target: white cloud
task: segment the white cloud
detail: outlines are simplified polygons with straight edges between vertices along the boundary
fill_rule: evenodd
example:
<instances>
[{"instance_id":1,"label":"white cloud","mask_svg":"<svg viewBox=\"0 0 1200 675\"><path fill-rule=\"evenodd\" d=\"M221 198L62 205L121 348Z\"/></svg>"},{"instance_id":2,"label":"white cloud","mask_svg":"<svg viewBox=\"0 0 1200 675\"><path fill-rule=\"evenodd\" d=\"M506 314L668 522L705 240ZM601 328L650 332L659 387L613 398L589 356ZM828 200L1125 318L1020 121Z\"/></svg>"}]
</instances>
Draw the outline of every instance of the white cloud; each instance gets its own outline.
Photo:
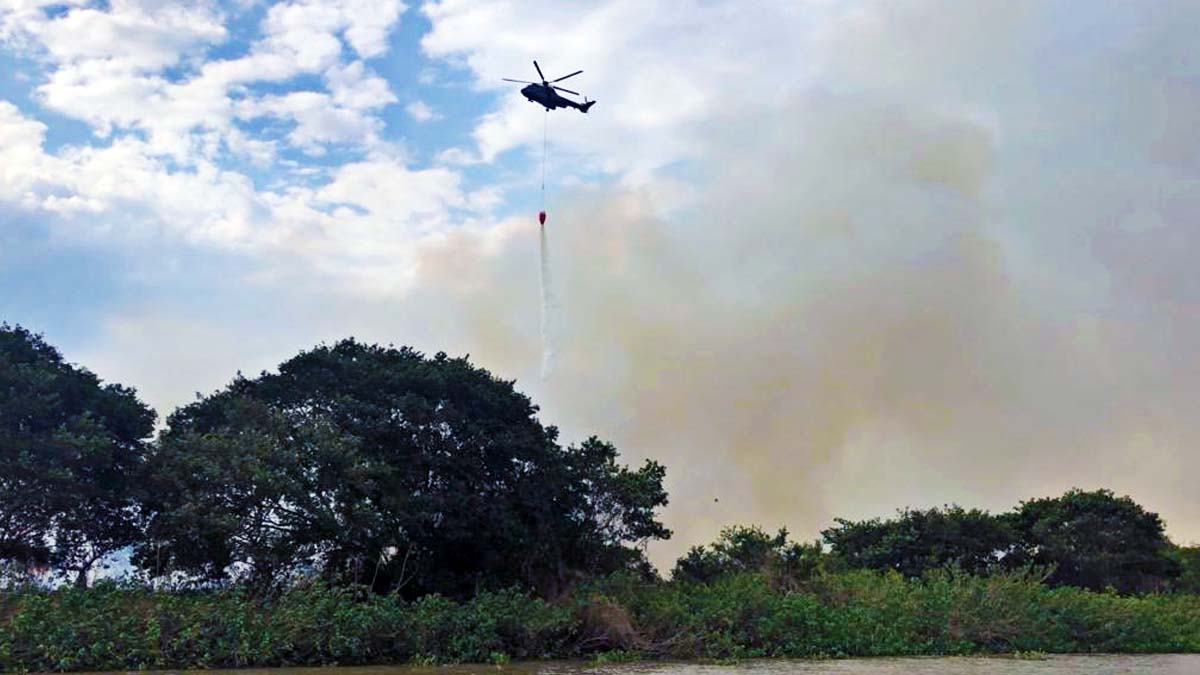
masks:
<instances>
[{"instance_id":1,"label":"white cloud","mask_svg":"<svg viewBox=\"0 0 1200 675\"><path fill-rule=\"evenodd\" d=\"M225 150L261 162L272 153L267 139L249 139L235 124L236 112L256 109L253 104L234 105L247 94L243 87L258 82L282 82L302 73L323 74L330 94L324 98L275 96L258 103L264 114L286 115L297 123L289 140L312 152L320 152L322 143L370 143L380 122L367 112L396 101L385 81L367 70L361 61L344 62L343 39L359 57L380 57L387 49L386 37L405 9L397 0L300 0L271 5L259 27L261 34L243 57L204 62L193 68L190 57L227 38L222 15L205 4L189 6L121 0L102 6L85 6L51 17L44 5L9 2L2 15L9 44L40 53L52 64L47 80L36 89L43 103L56 111L88 122L102 137L116 132L141 131L148 137L147 152L169 156L176 162L213 161ZM167 76L166 67L185 65L183 76Z\"/></svg>"},{"instance_id":2,"label":"white cloud","mask_svg":"<svg viewBox=\"0 0 1200 675\"><path fill-rule=\"evenodd\" d=\"M318 190L317 197L328 202L347 203L362 207L372 216L371 220L384 228L391 228L399 224L415 220L445 222L448 218L448 208L462 208L467 203L458 173L442 168L411 170L395 160L381 159L343 165L337 169L331 182Z\"/></svg>"},{"instance_id":3,"label":"white cloud","mask_svg":"<svg viewBox=\"0 0 1200 675\"><path fill-rule=\"evenodd\" d=\"M301 91L278 96L269 96L258 99L245 101L237 106L239 117L250 119L265 115L289 119L295 122L295 126L287 136L290 143L313 154L321 154L324 145L332 143L352 143L364 146L373 145L378 139L378 133L383 124L376 118L366 115L355 109L335 105L330 95L311 91Z\"/></svg>"},{"instance_id":4,"label":"white cloud","mask_svg":"<svg viewBox=\"0 0 1200 675\"><path fill-rule=\"evenodd\" d=\"M380 56L386 52L388 34L406 8L404 4L396 0L347 0L345 11L349 18L345 32L346 39L362 58L372 58Z\"/></svg>"},{"instance_id":5,"label":"white cloud","mask_svg":"<svg viewBox=\"0 0 1200 675\"><path fill-rule=\"evenodd\" d=\"M163 78L136 74L122 64L100 59L64 65L56 69L45 83L38 88L43 103L56 111L89 122L103 137L112 133L113 126L129 127L147 120L145 104L154 102L169 85ZM144 105L133 105L139 101Z\"/></svg>"},{"instance_id":6,"label":"white cloud","mask_svg":"<svg viewBox=\"0 0 1200 675\"><path fill-rule=\"evenodd\" d=\"M466 192L459 174L446 168L413 169L381 145L379 157L336 167L329 180L313 188L284 184L272 190L257 189L249 177L200 159L185 169L175 168L148 152L146 142L129 137L117 138L108 147L69 146L52 155L43 148L46 125L21 114L14 105L0 101L0 149L7 160L0 167L0 199L30 211L59 215L58 228L83 239L99 236L135 240L165 233L170 241L269 256L294 255L335 278L367 280L374 261L385 261L389 271L373 280L387 287L394 287L394 266L403 267L413 241L466 215L487 213L499 200L495 188ZM305 101L294 97L274 102L295 113L301 124L297 127L326 141L346 131L335 124L327 128L306 118ZM270 154L270 147L251 150Z\"/></svg>"},{"instance_id":7,"label":"white cloud","mask_svg":"<svg viewBox=\"0 0 1200 675\"><path fill-rule=\"evenodd\" d=\"M598 1L547 6L536 2L483 3L447 0L422 6L433 27L421 42L427 55L469 65L478 87L493 90L511 89L500 108L480 119L474 134L481 159L491 162L502 152L524 145L541 145L542 111L500 78L537 79L532 63L537 58L546 76L551 79L581 68L584 73L561 84L599 101L588 116L569 109L549 114L550 136L559 158L587 163L584 168L615 173L642 183L655 169L695 157L693 149L710 131L716 114L739 108L755 114L770 114L810 80L814 28L830 10L822 3L680 3L647 10L644 3L628 0Z\"/></svg>"},{"instance_id":8,"label":"white cloud","mask_svg":"<svg viewBox=\"0 0 1200 675\"><path fill-rule=\"evenodd\" d=\"M437 111L421 100L417 100L408 104L405 109L408 114L416 121L422 123L436 120L442 117Z\"/></svg>"},{"instance_id":9,"label":"white cloud","mask_svg":"<svg viewBox=\"0 0 1200 675\"><path fill-rule=\"evenodd\" d=\"M33 192L45 170L43 166L44 160L41 149L47 127L42 123L22 115L16 106L0 99L0 155L5 159L0 164L0 200L16 202L25 205L36 205L36 197Z\"/></svg>"},{"instance_id":10,"label":"white cloud","mask_svg":"<svg viewBox=\"0 0 1200 675\"><path fill-rule=\"evenodd\" d=\"M325 76L326 85L332 96L333 102L340 106L357 110L366 110L384 106L397 100L384 79L373 73L367 71L362 61L356 61L343 67L335 66L326 71Z\"/></svg>"},{"instance_id":11,"label":"white cloud","mask_svg":"<svg viewBox=\"0 0 1200 675\"><path fill-rule=\"evenodd\" d=\"M106 60L134 70L156 70L174 64L187 52L203 45L220 42L227 36L221 16L204 5L188 7L179 5L129 0L113 0L105 10L87 7L74 8L57 19L31 21L26 27L44 46L51 58L60 63L68 63L90 60Z\"/></svg>"},{"instance_id":12,"label":"white cloud","mask_svg":"<svg viewBox=\"0 0 1200 675\"><path fill-rule=\"evenodd\" d=\"M45 9L51 7L74 7L87 4L87 0L67 0L61 2L57 0L0 0L0 41L12 43L23 46L30 37L30 27L38 25L45 20Z\"/></svg>"},{"instance_id":13,"label":"white cloud","mask_svg":"<svg viewBox=\"0 0 1200 675\"><path fill-rule=\"evenodd\" d=\"M405 5L397 0L301 0L272 6L264 22L269 44L283 47L297 57L300 67L307 70L320 69L324 60L340 52L340 45L334 44L333 37L341 34L361 58L372 58L380 56L387 50L387 36L405 9Z\"/></svg>"},{"instance_id":14,"label":"white cloud","mask_svg":"<svg viewBox=\"0 0 1200 675\"><path fill-rule=\"evenodd\" d=\"M303 72L318 72L335 64L340 56L342 49L337 33L345 28L347 20L339 3L299 1L272 5L263 22L265 36L260 45L261 50L268 53L286 54L291 58L297 70Z\"/></svg>"},{"instance_id":15,"label":"white cloud","mask_svg":"<svg viewBox=\"0 0 1200 675\"><path fill-rule=\"evenodd\" d=\"M167 138L166 129L189 126L198 115L187 113L167 100L172 85L159 74L164 68L180 64L181 60L227 38L221 15L204 3L187 7L159 3L116 0L103 9L92 7L75 7L52 17L46 13L47 3L34 3L3 11L13 39L10 43L53 65L47 80L36 89L44 105L89 123L104 137L116 127L141 127L156 135L164 150L179 153L190 143L177 137Z\"/></svg>"}]
</instances>

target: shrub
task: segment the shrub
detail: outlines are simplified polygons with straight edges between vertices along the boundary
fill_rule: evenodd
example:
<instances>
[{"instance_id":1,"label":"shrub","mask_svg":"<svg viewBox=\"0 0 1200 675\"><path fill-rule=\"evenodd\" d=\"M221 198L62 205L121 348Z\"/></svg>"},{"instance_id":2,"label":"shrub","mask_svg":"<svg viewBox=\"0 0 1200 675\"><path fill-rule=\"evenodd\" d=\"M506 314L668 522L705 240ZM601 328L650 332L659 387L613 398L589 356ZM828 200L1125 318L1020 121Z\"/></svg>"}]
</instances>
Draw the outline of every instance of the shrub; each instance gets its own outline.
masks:
<instances>
[{"instance_id":1,"label":"shrub","mask_svg":"<svg viewBox=\"0 0 1200 675\"><path fill-rule=\"evenodd\" d=\"M589 657L605 662L646 657L703 658L722 661L754 657L822 657L991 653L1130 652L1200 652L1200 596L1184 594L1129 597L1070 588L1051 589L1040 583L1043 573L1027 570L980 577L953 570L932 571L919 579L906 579L899 572L856 571L819 575L793 590L782 589L764 572L728 574L708 583L646 581L628 573L592 581L560 601L551 603L516 590L481 593L466 602L431 594L415 601L371 593L364 587L301 586L266 597L242 589L166 592L108 583L89 589L46 590L29 587L0 597L0 670L113 670L464 662L503 663L510 659Z\"/></svg>"}]
</instances>

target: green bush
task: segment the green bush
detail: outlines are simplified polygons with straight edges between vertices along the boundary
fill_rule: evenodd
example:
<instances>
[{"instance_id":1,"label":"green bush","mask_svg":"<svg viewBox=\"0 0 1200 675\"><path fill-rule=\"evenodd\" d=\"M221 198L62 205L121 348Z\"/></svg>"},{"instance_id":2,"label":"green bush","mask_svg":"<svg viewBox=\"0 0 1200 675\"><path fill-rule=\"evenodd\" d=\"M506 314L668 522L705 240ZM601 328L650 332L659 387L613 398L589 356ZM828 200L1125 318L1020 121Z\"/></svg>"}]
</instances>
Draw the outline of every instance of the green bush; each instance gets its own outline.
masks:
<instances>
[{"instance_id":1,"label":"green bush","mask_svg":"<svg viewBox=\"0 0 1200 675\"><path fill-rule=\"evenodd\" d=\"M6 597L0 610L0 670L128 670L146 668L196 668L424 662L494 661L503 657L534 658L563 653L574 630L572 611L514 591L481 594L468 603L456 603L434 595L409 604L392 596L373 595L360 588L309 587L293 589L273 598L255 597L240 589L203 592L166 593L104 585L89 590L25 591Z\"/></svg>"},{"instance_id":2,"label":"green bush","mask_svg":"<svg viewBox=\"0 0 1200 675\"><path fill-rule=\"evenodd\" d=\"M272 596L256 596L242 589L171 592L108 584L91 589L23 590L0 596L0 670L117 670L399 663L506 662L510 659L591 657L604 662L639 657L705 658L722 661L756 657L824 657L992 653L1131 652L1200 652L1200 596L1184 594L1131 597L1041 585L1039 575L1021 571L982 577L942 570L911 581L896 573L858 571L819 575L793 591L781 589L764 573L729 574L709 582L649 582L632 575L617 575L591 582L559 602L548 602L517 591L483 593L464 603L433 595L409 602L356 587L303 586ZM614 644L594 639L596 626L585 625L587 616L628 623L636 633L636 644ZM602 603L608 612L587 612Z\"/></svg>"}]
</instances>

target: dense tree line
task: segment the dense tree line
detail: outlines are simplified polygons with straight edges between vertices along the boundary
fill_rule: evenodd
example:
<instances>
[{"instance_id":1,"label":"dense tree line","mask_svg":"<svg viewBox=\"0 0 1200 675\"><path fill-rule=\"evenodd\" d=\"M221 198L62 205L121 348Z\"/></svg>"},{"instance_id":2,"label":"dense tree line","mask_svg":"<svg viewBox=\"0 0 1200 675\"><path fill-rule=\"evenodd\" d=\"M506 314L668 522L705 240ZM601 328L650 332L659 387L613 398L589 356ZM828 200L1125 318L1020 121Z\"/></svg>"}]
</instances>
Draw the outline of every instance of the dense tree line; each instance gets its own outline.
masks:
<instances>
[{"instance_id":1,"label":"dense tree line","mask_svg":"<svg viewBox=\"0 0 1200 675\"><path fill-rule=\"evenodd\" d=\"M837 518L834 526L822 531L822 540L807 545L789 541L785 529L772 536L756 527L727 527L712 545L692 548L675 566L675 578L707 583L721 576L753 570L764 571L785 582L805 581L819 572L864 569L895 572L914 580L935 571L952 570L978 576L1029 570L1039 573L1048 585L1133 593L1174 590L1193 592L1200 590L1200 548L1174 546L1165 535L1162 519L1126 497L1118 497L1108 490L1084 491L1075 489L1059 497L1027 500L1008 512L994 515L981 510L958 507L900 510L894 518L853 521Z\"/></svg>"},{"instance_id":2,"label":"dense tree line","mask_svg":"<svg viewBox=\"0 0 1200 675\"><path fill-rule=\"evenodd\" d=\"M953 565L975 574L1033 566L1046 570L1048 584L1101 590L1110 588L1123 593L1165 590L1177 582L1182 572L1182 560L1165 534L1162 520L1127 497L1119 497L1107 490L1085 491L1074 489L1059 497L1026 500L1010 511L996 515L955 506L939 509L901 511L894 520L840 521L822 534L832 551L852 566L879 569L895 569L906 575L917 576L931 568Z\"/></svg>"},{"instance_id":3,"label":"dense tree line","mask_svg":"<svg viewBox=\"0 0 1200 675\"><path fill-rule=\"evenodd\" d=\"M181 583L277 588L297 579L318 579L331 585L358 584L411 599L433 593L466 599L484 590L517 586L554 597L582 582L622 570L656 580L642 544L671 535L656 515L667 502L663 466L650 460L635 470L617 463L617 448L597 438L563 448L556 428L540 423L535 405L508 382L461 359L346 340L308 350L254 379L238 375L227 387L176 410L153 438L154 415L131 388L102 383L92 372L67 363L57 349L26 329L0 325L0 560L19 570L48 571L85 586L90 572L124 550L138 575ZM1050 585L1134 593L1165 590L1200 591L1200 549L1172 545L1159 516L1112 492L1071 490L1060 497L1028 500L1001 515L959 507L901 510L893 519L839 520L807 545L756 527L727 527L713 545L694 547L678 561L671 576L683 583L711 583L729 575L763 572L775 583L794 588L824 573L860 569L892 571L913 579L945 569L977 576L1034 570Z\"/></svg>"},{"instance_id":4,"label":"dense tree line","mask_svg":"<svg viewBox=\"0 0 1200 675\"><path fill-rule=\"evenodd\" d=\"M94 374L66 363L56 349L25 329L3 326L0 337L0 557L26 568L49 567L86 583L88 569L113 551L132 546L134 566L145 576L203 583L235 581L266 588L305 575L414 596L435 592L463 598L484 589L521 585L552 596L580 579L624 569L648 569L640 543L670 535L655 514L667 501L663 467L650 460L636 470L618 464L615 447L596 438L565 448L557 442L557 429L540 424L535 406L512 386L464 360L347 340L307 351L253 380L239 375L228 387L174 412L157 438L150 439L154 416L131 389L101 384Z\"/></svg>"}]
</instances>

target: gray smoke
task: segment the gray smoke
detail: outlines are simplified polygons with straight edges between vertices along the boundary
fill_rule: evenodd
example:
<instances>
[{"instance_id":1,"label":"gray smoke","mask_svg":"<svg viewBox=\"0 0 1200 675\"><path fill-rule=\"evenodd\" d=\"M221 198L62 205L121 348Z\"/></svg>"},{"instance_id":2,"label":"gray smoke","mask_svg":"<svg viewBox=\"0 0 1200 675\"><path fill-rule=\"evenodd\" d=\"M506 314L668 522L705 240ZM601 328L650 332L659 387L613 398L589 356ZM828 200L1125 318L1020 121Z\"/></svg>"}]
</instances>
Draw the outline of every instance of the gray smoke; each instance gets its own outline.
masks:
<instances>
[{"instance_id":1,"label":"gray smoke","mask_svg":"<svg viewBox=\"0 0 1200 675\"><path fill-rule=\"evenodd\" d=\"M527 391L569 441L594 433L614 441L630 463L653 457L667 464L674 541L651 550L661 566L733 521L787 526L799 537L812 537L834 517L884 516L897 507L957 503L994 509L1073 487L1112 487L1162 514L1177 541L1200 540L1200 506L1192 483L1200 471L1200 358L1200 284L1193 258L1200 245L1200 89L1194 37L1197 3L865 2L814 32L824 46L820 62L780 63L762 40L715 53L725 39L698 40L620 101L604 100L589 116L558 118L578 128L557 136L594 161L634 167L642 156L684 146L691 163L616 185L601 181L557 192L553 241L539 235L541 267L532 266L533 222L515 219L428 239L415 253L414 287L403 296L376 297L280 282L277 304L254 295L258 329L255 358L236 340L221 354L190 332L132 320L108 352L137 355L133 369L106 368L105 376L185 399L204 382L177 382L169 363L204 352L218 373L269 367L314 342L346 335L464 354ZM689 31L660 31L616 49L600 38L596 61L625 83L665 38ZM667 128L638 107L674 82L698 89ZM815 86L743 87L744 77L812 69ZM732 10L727 21L752 36L771 13ZM742 67L715 79L701 68L686 72L693 58ZM548 246L554 246L556 290L570 302L553 306ZM163 346L180 350L156 362L139 357ZM494 39L490 14L483 46L527 44ZM630 21L610 21L611 30L632 30ZM526 143L541 143L531 122Z\"/></svg>"}]
</instances>

